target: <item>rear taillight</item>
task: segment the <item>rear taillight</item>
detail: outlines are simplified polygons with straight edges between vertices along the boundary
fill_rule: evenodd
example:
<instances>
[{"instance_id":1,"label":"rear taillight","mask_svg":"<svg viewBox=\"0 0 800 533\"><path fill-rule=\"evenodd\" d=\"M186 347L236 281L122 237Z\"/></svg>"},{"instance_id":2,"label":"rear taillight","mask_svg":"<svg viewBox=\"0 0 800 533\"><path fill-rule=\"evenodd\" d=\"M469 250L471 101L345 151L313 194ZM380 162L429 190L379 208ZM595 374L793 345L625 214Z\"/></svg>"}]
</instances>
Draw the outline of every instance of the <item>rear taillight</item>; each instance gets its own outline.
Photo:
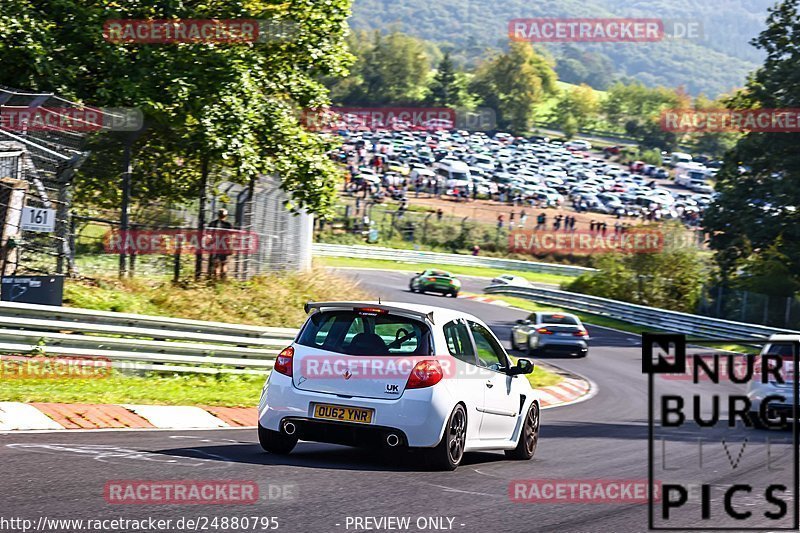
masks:
<instances>
[{"instance_id":1,"label":"rear taillight","mask_svg":"<svg viewBox=\"0 0 800 533\"><path fill-rule=\"evenodd\" d=\"M573 335L577 337L583 337L588 336L588 331L584 330L579 330L573 333Z\"/></svg>"},{"instance_id":2,"label":"rear taillight","mask_svg":"<svg viewBox=\"0 0 800 533\"><path fill-rule=\"evenodd\" d=\"M418 362L412 370L406 384L406 389L416 389L429 387L438 383L443 377L443 372L440 363L434 360L424 360Z\"/></svg>"},{"instance_id":3,"label":"rear taillight","mask_svg":"<svg viewBox=\"0 0 800 533\"><path fill-rule=\"evenodd\" d=\"M544 328L539 328L535 331L537 331L537 333L547 335L553 334L553 331L543 327Z\"/></svg>"},{"instance_id":4,"label":"rear taillight","mask_svg":"<svg viewBox=\"0 0 800 533\"><path fill-rule=\"evenodd\" d=\"M425 279L427 280L425 281L433 282L437 281L435 277L429 277Z\"/></svg>"},{"instance_id":5,"label":"rear taillight","mask_svg":"<svg viewBox=\"0 0 800 533\"><path fill-rule=\"evenodd\" d=\"M273 369L279 373L291 377L293 374L293 364L294 348L290 346L281 351L276 359Z\"/></svg>"}]
</instances>

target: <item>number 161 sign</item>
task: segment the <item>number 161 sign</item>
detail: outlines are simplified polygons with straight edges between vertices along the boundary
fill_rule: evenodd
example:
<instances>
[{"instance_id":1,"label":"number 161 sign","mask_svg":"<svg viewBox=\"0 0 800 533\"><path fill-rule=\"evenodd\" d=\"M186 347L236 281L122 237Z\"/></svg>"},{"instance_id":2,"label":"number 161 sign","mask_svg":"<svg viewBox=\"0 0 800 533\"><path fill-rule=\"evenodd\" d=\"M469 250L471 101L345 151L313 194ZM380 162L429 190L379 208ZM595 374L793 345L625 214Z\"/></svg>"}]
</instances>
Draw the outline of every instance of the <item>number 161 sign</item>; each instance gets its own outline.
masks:
<instances>
[{"instance_id":1,"label":"number 161 sign","mask_svg":"<svg viewBox=\"0 0 800 533\"><path fill-rule=\"evenodd\" d=\"M21 228L23 231L44 232L49 233L54 231L55 227L55 210L51 209L31 207L24 207L22 215Z\"/></svg>"}]
</instances>

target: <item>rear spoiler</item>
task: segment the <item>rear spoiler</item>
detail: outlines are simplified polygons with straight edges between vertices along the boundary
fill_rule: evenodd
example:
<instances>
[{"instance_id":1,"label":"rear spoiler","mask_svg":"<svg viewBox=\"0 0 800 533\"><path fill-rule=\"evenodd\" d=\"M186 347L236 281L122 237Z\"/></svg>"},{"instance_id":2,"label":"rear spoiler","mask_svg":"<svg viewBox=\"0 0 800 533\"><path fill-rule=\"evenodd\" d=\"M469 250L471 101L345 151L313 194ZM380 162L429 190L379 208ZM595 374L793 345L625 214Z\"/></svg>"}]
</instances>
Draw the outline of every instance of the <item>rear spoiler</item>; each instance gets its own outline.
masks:
<instances>
[{"instance_id":1,"label":"rear spoiler","mask_svg":"<svg viewBox=\"0 0 800 533\"><path fill-rule=\"evenodd\" d=\"M331 309L350 309L371 307L380 309L399 314L410 315L426 320L431 324L434 325L433 315L433 311L426 313L402 307L382 304L377 304L369 302L307 302L304 306L304 311L308 314L314 310Z\"/></svg>"}]
</instances>

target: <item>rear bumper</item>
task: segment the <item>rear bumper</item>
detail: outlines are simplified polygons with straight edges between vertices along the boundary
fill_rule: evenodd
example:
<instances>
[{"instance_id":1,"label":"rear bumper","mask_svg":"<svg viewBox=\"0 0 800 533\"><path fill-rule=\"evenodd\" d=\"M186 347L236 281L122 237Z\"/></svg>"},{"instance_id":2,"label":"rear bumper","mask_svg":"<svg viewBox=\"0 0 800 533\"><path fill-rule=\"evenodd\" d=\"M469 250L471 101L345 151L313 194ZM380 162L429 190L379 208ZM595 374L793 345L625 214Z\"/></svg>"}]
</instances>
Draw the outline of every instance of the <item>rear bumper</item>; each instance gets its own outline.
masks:
<instances>
[{"instance_id":1,"label":"rear bumper","mask_svg":"<svg viewBox=\"0 0 800 533\"><path fill-rule=\"evenodd\" d=\"M292 422L296 428L295 434L299 439L303 440L362 447L403 447L408 446L408 439L404 432L396 428L373 425L347 423L292 417L285 417L281 423ZM390 446L388 440L392 434L398 440Z\"/></svg>"},{"instance_id":2,"label":"rear bumper","mask_svg":"<svg viewBox=\"0 0 800 533\"><path fill-rule=\"evenodd\" d=\"M437 445L441 439L446 421L455 404L445 388L437 386L421 389L404 391L400 398L382 399L347 397L334 394L300 390L293 386L291 378L273 371L259 403L259 422L262 427L275 431L281 431L284 421L291 420L296 423L298 434L303 430L307 440L318 440L322 442L340 442L332 439L340 438L359 445L369 445L377 434L383 437L390 431L402 436L404 444L413 447L432 447ZM313 417L313 410L316 403L323 403L341 406L374 409L372 424L324 421Z\"/></svg>"},{"instance_id":3,"label":"rear bumper","mask_svg":"<svg viewBox=\"0 0 800 533\"><path fill-rule=\"evenodd\" d=\"M548 339L544 340L541 339L536 347L540 352L549 353L584 355L588 354L588 343L582 340L567 340L561 341Z\"/></svg>"}]
</instances>

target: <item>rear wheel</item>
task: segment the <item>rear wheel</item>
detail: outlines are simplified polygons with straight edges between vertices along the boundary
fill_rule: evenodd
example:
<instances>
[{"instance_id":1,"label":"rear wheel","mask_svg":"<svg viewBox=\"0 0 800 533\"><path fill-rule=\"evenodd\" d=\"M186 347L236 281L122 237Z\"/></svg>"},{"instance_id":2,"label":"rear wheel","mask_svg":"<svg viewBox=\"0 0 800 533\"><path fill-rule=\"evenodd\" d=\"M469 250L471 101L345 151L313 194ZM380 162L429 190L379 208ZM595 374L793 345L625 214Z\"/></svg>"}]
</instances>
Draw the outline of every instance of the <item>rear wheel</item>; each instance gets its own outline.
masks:
<instances>
[{"instance_id":1,"label":"rear wheel","mask_svg":"<svg viewBox=\"0 0 800 533\"><path fill-rule=\"evenodd\" d=\"M259 442L263 450L275 454L289 454L296 445L298 441L297 437L286 435L282 433L265 428L259 424L258 430Z\"/></svg>"},{"instance_id":2,"label":"rear wheel","mask_svg":"<svg viewBox=\"0 0 800 533\"><path fill-rule=\"evenodd\" d=\"M535 357L540 355L541 351L540 349L531 345L530 338L527 343L527 355L530 357Z\"/></svg>"},{"instance_id":3,"label":"rear wheel","mask_svg":"<svg viewBox=\"0 0 800 533\"><path fill-rule=\"evenodd\" d=\"M505 455L511 459L524 460L529 460L534 456L538 443L540 421L539 418L539 410L538 405L534 402L529 409L524 420L522 430L516 448L512 450L506 450Z\"/></svg>"},{"instance_id":4,"label":"rear wheel","mask_svg":"<svg viewBox=\"0 0 800 533\"><path fill-rule=\"evenodd\" d=\"M434 469L439 470L455 470L459 465L463 457L464 450L466 439L466 425L467 421L466 412L463 406L459 404L454 409L449 418L441 442L434 448L427 451L430 466Z\"/></svg>"}]
</instances>

